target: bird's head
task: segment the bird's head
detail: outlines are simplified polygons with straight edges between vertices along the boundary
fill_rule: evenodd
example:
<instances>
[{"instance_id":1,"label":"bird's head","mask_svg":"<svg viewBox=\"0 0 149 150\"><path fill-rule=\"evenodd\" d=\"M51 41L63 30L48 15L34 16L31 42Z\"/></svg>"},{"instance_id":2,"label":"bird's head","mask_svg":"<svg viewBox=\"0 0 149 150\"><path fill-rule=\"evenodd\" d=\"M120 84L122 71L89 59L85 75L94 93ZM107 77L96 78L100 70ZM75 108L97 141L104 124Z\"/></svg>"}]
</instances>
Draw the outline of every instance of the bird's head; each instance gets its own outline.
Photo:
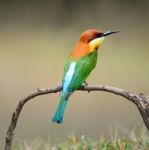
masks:
<instances>
[{"instance_id":1,"label":"bird's head","mask_svg":"<svg viewBox=\"0 0 149 150\"><path fill-rule=\"evenodd\" d=\"M105 39L105 37L114 33L120 32L118 31L111 31L103 32L99 30L95 29L91 29L89 30L88 30L83 33L82 34L80 38L80 41L89 45L90 49L90 53L91 52L98 49L101 45Z\"/></svg>"},{"instance_id":2,"label":"bird's head","mask_svg":"<svg viewBox=\"0 0 149 150\"><path fill-rule=\"evenodd\" d=\"M89 30L88 30L81 34L80 38L78 42L70 55L70 56L72 59L76 59L84 56L98 49L101 45L105 39L105 37L114 33L120 32L118 31L112 31L102 32L99 30L95 29L91 29Z\"/></svg>"}]
</instances>

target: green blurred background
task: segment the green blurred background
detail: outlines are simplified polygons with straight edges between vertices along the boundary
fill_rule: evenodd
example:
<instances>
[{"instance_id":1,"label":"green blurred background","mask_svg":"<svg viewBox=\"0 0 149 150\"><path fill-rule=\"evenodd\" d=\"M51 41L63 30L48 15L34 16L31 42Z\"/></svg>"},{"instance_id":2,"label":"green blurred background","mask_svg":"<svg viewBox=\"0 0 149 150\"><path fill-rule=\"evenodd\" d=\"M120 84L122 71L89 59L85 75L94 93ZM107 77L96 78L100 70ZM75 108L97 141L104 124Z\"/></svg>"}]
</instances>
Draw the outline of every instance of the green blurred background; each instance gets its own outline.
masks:
<instances>
[{"instance_id":1,"label":"green blurred background","mask_svg":"<svg viewBox=\"0 0 149 150\"><path fill-rule=\"evenodd\" d=\"M108 37L99 51L100 53L97 66L88 79L87 82L91 84L107 84L129 90L137 93L142 92L149 95L149 81L148 77L149 73L149 20L149 0L127 0L123 1L117 0L43 0L1 0L0 3L0 89L0 145L4 146L4 137L7 129L10 122L11 116L19 100L27 94L39 87L52 87L60 84L64 65L67 57L73 48L81 33L87 29L94 28L98 28L103 31L112 30L121 30L119 34ZM65 114L64 122L62 125L52 124L51 118L56 108L59 98L59 94L52 94L38 97L26 104L19 118L14 138L19 137L26 139L33 139L39 136L50 134L51 139L56 140L63 139L68 131L75 130L78 134L83 133L93 138L98 138L101 132L107 134L110 126L121 130L139 126L143 121L135 106L123 98L104 92L76 92L70 98L68 107Z\"/></svg>"}]
</instances>

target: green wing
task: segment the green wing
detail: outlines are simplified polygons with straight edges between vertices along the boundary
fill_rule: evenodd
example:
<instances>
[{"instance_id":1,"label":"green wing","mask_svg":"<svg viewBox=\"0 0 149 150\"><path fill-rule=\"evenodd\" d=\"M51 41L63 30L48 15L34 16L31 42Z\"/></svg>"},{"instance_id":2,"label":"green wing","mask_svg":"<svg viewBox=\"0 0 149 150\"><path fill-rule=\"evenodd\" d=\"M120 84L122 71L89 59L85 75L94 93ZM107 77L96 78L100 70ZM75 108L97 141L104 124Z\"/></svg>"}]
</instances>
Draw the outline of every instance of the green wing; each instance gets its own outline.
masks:
<instances>
[{"instance_id":1,"label":"green wing","mask_svg":"<svg viewBox=\"0 0 149 150\"><path fill-rule=\"evenodd\" d=\"M97 51L95 51L91 53L78 59L74 61L73 61L69 58L64 69L64 74L63 78L64 79L66 74L69 69L71 63L74 62L76 63L75 70L75 71L72 78L70 83L68 87L68 89L71 93L72 92L78 88L79 88L81 84L85 81L86 81L87 78L93 69L95 68L97 60ZM64 84L64 80L63 80L63 84Z\"/></svg>"}]
</instances>

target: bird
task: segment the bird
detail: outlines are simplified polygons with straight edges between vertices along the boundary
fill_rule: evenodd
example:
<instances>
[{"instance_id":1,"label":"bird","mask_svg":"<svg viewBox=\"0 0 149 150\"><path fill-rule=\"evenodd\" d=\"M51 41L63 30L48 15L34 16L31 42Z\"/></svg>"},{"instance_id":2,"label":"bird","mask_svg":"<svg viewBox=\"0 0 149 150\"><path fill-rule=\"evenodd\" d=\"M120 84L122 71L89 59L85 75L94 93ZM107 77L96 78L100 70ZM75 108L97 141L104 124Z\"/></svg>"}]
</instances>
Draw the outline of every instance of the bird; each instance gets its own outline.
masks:
<instances>
[{"instance_id":1,"label":"bird","mask_svg":"<svg viewBox=\"0 0 149 150\"><path fill-rule=\"evenodd\" d=\"M66 64L64 68L64 71L62 79L62 91L60 97L59 103L56 111L52 119L52 121L59 124L63 123L63 118L64 114L68 101L69 98L72 93L80 87L83 83L87 84L86 80L89 75L95 67L96 65L98 53L97 51L98 49L102 44L106 37L107 36L118 32L120 31L110 31L102 32L101 30L97 29L88 29L88 30L82 33L80 37L78 42L77 42L75 47L68 57Z\"/></svg>"}]
</instances>

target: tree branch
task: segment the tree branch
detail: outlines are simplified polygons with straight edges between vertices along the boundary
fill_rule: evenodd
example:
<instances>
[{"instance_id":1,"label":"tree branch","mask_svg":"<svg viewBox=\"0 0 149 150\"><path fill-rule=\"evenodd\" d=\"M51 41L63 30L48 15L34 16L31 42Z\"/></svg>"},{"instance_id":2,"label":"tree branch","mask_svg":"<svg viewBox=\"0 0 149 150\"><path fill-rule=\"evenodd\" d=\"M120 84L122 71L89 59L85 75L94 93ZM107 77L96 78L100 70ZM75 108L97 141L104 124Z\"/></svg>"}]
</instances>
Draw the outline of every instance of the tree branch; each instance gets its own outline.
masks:
<instances>
[{"instance_id":1,"label":"tree branch","mask_svg":"<svg viewBox=\"0 0 149 150\"><path fill-rule=\"evenodd\" d=\"M138 95L139 94L129 92L126 90L106 85L83 85L77 90L84 91L89 91L87 92L94 91L103 91L115 94L123 97L135 104L140 112L144 122L148 130L149 130L149 97L147 97L143 94L142 93ZM15 111L13 112L10 125L9 126L8 130L5 137L6 141L5 146L5 150L11 150L12 146L12 142L14 134L15 129L17 124L18 119L22 109L25 103L34 98L38 96L47 94L52 93L56 93L61 91L62 90L62 86L57 86L59 87L51 88L47 88L39 89L39 88L30 94L20 100L17 106Z\"/></svg>"}]
</instances>

